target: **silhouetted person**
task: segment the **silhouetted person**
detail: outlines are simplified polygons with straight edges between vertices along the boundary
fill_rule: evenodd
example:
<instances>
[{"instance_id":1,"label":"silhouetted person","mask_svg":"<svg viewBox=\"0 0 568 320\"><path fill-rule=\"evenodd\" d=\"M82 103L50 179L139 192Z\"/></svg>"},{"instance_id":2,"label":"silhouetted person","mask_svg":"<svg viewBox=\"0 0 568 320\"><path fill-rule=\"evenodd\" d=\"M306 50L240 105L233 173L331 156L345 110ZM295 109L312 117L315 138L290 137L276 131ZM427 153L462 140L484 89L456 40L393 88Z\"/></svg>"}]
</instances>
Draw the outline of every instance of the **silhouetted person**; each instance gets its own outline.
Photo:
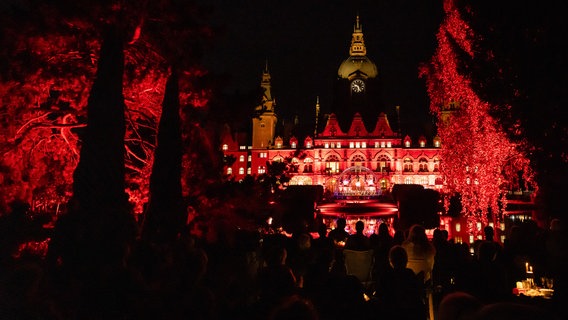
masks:
<instances>
[{"instance_id":1,"label":"silhouetted person","mask_svg":"<svg viewBox=\"0 0 568 320\"><path fill-rule=\"evenodd\" d=\"M448 240L448 233L446 230L434 229L432 243L436 250L434 266L432 272L432 280L434 293L435 306L438 305L442 297L453 290L455 278L455 261L456 259L453 247Z\"/></svg>"},{"instance_id":2,"label":"silhouetted person","mask_svg":"<svg viewBox=\"0 0 568 320\"><path fill-rule=\"evenodd\" d=\"M434 247L430 242L426 235L425 228L420 225L416 224L411 227L407 238L402 245L405 249L408 255L408 267L418 274L423 271L424 277L424 281L426 282L430 280L434 264L434 260L436 251Z\"/></svg>"},{"instance_id":3,"label":"silhouetted person","mask_svg":"<svg viewBox=\"0 0 568 320\"><path fill-rule=\"evenodd\" d=\"M423 302L423 287L422 278L417 276L412 269L407 268L408 257L405 249L399 245L395 245L390 249L389 254L390 267L385 271L384 276L380 278L377 284L377 293L379 310L387 311L383 318L388 319L426 319L426 313L425 306Z\"/></svg>"},{"instance_id":4,"label":"silhouetted person","mask_svg":"<svg viewBox=\"0 0 568 320\"><path fill-rule=\"evenodd\" d=\"M363 233L364 229L364 222L360 220L356 222L355 230L356 228L356 233L349 236L345 244L345 249L363 251L371 249L370 241L368 237Z\"/></svg>"},{"instance_id":5,"label":"silhouetted person","mask_svg":"<svg viewBox=\"0 0 568 320\"><path fill-rule=\"evenodd\" d=\"M286 264L287 256L287 251L283 246L275 245L266 249L264 256L266 265L261 269L258 275L259 293L259 313L267 315L270 309L281 302L285 298L290 296L296 293L296 278L291 268Z\"/></svg>"},{"instance_id":6,"label":"silhouetted person","mask_svg":"<svg viewBox=\"0 0 568 320\"><path fill-rule=\"evenodd\" d=\"M472 262L469 269L467 290L485 303L491 303L501 301L507 298L511 293L511 289L508 285L506 272L503 266L496 261L497 251L495 247L490 241L482 241L479 246L477 256Z\"/></svg>"},{"instance_id":7,"label":"silhouetted person","mask_svg":"<svg viewBox=\"0 0 568 320\"><path fill-rule=\"evenodd\" d=\"M328 237L333 241L334 245L332 272L335 273L344 274L345 270L343 252L343 248L349 235L348 231L345 231L346 223L346 218L338 218L336 222L336 228L335 228L329 232Z\"/></svg>"},{"instance_id":8,"label":"silhouetted person","mask_svg":"<svg viewBox=\"0 0 568 320\"><path fill-rule=\"evenodd\" d=\"M466 292L456 291L445 296L440 303L437 315L437 320L471 320L478 319L477 314L483 305L483 303L476 297Z\"/></svg>"},{"instance_id":9,"label":"silhouetted person","mask_svg":"<svg viewBox=\"0 0 568 320\"><path fill-rule=\"evenodd\" d=\"M346 225L346 219L344 218L338 218L336 224L337 224L336 228L335 228L329 232L328 237L333 240L335 244L346 241L349 234L345 229Z\"/></svg>"},{"instance_id":10,"label":"silhouetted person","mask_svg":"<svg viewBox=\"0 0 568 320\"><path fill-rule=\"evenodd\" d=\"M282 301L272 309L269 316L268 320L319 320L319 315L315 307L311 301L305 298L298 295L294 295L287 298Z\"/></svg>"},{"instance_id":11,"label":"silhouetted person","mask_svg":"<svg viewBox=\"0 0 568 320\"><path fill-rule=\"evenodd\" d=\"M394 234L393 237L393 245L402 245L402 243L406 240L406 236L404 230L400 229L397 229Z\"/></svg>"},{"instance_id":12,"label":"silhouetted person","mask_svg":"<svg viewBox=\"0 0 568 320\"><path fill-rule=\"evenodd\" d=\"M378 234L374 234L370 236L371 247L372 247L374 254L375 261L374 264L374 271L375 279L377 279L390 267L389 258L389 252L393 245L393 237L390 235L388 225L385 223L380 223L378 230Z\"/></svg>"}]
</instances>

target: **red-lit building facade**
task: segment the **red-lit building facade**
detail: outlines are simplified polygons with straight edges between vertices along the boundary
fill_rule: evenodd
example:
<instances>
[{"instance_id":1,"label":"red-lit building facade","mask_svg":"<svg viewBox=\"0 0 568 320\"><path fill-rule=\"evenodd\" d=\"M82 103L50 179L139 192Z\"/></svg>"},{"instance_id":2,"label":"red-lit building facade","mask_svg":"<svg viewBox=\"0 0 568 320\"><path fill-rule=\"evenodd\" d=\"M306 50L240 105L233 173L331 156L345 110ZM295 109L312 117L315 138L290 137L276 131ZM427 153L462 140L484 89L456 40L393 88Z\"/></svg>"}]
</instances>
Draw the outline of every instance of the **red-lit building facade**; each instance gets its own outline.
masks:
<instances>
[{"instance_id":1,"label":"red-lit building facade","mask_svg":"<svg viewBox=\"0 0 568 320\"><path fill-rule=\"evenodd\" d=\"M375 174L361 183L360 188L374 188L379 192L391 189L394 184L418 184L428 188L442 188L442 182L438 171L440 159L439 154L440 141L436 138L429 142L423 135L414 141L408 136L403 137L391 129L387 116L383 111L371 117L372 110L376 110L372 84L377 75L377 69L374 63L367 57L361 24L357 18L351 42L350 55L340 66L338 73L338 82L344 83L345 93L341 99L345 107L337 107L335 112L324 118L320 131L317 122L321 118L319 100L315 103L316 122L313 136L283 138L277 134L276 129L278 121L275 102L271 92L270 73L266 67L263 73L261 84L264 94L261 102L255 109L256 113L252 120L252 136L247 145L239 144L238 140L229 130L223 135L222 148L225 155L231 155L236 160L225 169L228 176L238 181L249 175L256 175L266 173L266 162L283 161L289 163L291 179L289 185L323 185L327 191L333 192L344 186L345 181L338 181L337 177L344 171L350 168L360 166L371 170ZM351 123L339 118L337 114L341 114L344 118L350 113Z\"/></svg>"},{"instance_id":2,"label":"red-lit building facade","mask_svg":"<svg viewBox=\"0 0 568 320\"><path fill-rule=\"evenodd\" d=\"M222 148L224 155L235 159L223 169L228 178L238 181L249 175L254 176L266 173L268 162L287 162L289 169L290 185L322 185L326 192L337 195L376 196L390 191L397 184L416 184L428 189L443 190L443 180L439 171L441 142L439 137L430 138L402 136L399 130L392 130L387 114L380 109L376 78L378 74L376 65L367 57L362 27L357 16L348 56L338 68L336 90L330 115L321 116L319 98L314 105L315 121L313 134L302 137L291 136L284 138L277 130L278 117L276 111L276 104L271 91L271 77L267 66L262 75L261 86L264 93L252 119L252 128L250 138L246 139L236 135L227 127L222 136ZM449 231L450 236L461 242L474 242L465 227L465 222L445 216L440 218L440 227ZM503 232L504 224L495 227L499 235Z\"/></svg>"}]
</instances>

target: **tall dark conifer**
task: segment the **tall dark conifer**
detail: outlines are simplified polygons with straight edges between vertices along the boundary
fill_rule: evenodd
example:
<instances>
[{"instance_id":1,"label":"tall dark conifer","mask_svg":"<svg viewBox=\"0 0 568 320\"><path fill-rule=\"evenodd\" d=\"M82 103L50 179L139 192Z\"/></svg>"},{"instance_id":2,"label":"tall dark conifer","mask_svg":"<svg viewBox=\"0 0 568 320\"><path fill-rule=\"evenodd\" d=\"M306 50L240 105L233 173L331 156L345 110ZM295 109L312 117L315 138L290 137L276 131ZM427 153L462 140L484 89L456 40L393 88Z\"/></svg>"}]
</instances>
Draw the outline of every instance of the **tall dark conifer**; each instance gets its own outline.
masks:
<instances>
[{"instance_id":1,"label":"tall dark conifer","mask_svg":"<svg viewBox=\"0 0 568 320\"><path fill-rule=\"evenodd\" d=\"M144 224L143 235L147 240L158 242L175 240L185 222L182 200L181 173L182 152L181 123L179 111L180 106L179 97L179 82L176 68L172 68L172 72L167 83L163 103L157 138L157 144L150 182L150 199L146 215L146 220Z\"/></svg>"},{"instance_id":2,"label":"tall dark conifer","mask_svg":"<svg viewBox=\"0 0 568 320\"><path fill-rule=\"evenodd\" d=\"M74 173L73 196L69 203L68 213L59 219L50 245L49 256L52 262L58 261L71 272L75 272L81 277L91 277L95 279L97 274L110 266L119 267L123 261L127 246L134 238L136 231L134 221L129 209L128 199L125 192L124 143L125 126L124 119L124 101L122 93L122 81L124 60L122 35L114 25L105 28L98 64L97 74L91 90L88 102L88 117L86 130L83 139L79 163Z\"/></svg>"},{"instance_id":3,"label":"tall dark conifer","mask_svg":"<svg viewBox=\"0 0 568 320\"><path fill-rule=\"evenodd\" d=\"M125 127L123 87L122 83L124 66L123 40L120 32L114 27L109 27L105 32L101 49L96 78L90 93L87 109L87 125L83 139L79 163L74 173L73 200L80 210L91 213L102 214L99 210L103 207L126 208L128 201L125 191L124 143Z\"/></svg>"}]
</instances>

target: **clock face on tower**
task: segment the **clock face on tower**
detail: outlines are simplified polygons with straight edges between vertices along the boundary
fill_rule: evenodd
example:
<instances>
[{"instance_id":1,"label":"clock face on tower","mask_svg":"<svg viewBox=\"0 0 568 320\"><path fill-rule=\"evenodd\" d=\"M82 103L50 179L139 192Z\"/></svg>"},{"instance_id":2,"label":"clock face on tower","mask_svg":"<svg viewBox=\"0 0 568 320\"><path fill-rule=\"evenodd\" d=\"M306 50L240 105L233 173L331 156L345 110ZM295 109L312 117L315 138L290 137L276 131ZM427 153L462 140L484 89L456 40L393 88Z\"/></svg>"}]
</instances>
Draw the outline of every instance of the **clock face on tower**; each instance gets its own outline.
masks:
<instances>
[{"instance_id":1,"label":"clock face on tower","mask_svg":"<svg viewBox=\"0 0 568 320\"><path fill-rule=\"evenodd\" d=\"M364 92L365 88L365 83L364 81L360 79L356 79L351 82L351 91L354 93L360 93Z\"/></svg>"}]
</instances>

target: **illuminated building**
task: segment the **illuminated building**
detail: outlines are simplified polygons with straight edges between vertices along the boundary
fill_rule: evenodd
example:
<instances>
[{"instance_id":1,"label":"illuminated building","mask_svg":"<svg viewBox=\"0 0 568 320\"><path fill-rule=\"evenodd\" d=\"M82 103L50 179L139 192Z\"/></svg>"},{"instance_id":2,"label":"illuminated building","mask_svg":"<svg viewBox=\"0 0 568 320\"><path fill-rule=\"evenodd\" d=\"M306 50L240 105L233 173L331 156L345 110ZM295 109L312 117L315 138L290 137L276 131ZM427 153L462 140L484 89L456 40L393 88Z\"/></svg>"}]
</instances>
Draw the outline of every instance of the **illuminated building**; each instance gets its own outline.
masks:
<instances>
[{"instance_id":1,"label":"illuminated building","mask_svg":"<svg viewBox=\"0 0 568 320\"><path fill-rule=\"evenodd\" d=\"M368 99L367 93L373 86L373 80L378 74L376 66L366 55L361 25L358 18L353 33L349 57L340 65L338 72L338 83L347 84L342 88L344 92L336 95L350 96L352 101L345 101L346 109L337 109L325 119L321 130L315 125L316 129L313 136L283 138L276 133L276 104L271 94L270 75L267 66L264 70L261 83L264 93L262 100L255 109L256 113L252 120L252 138L248 145L240 145L228 130L223 136L222 148L225 155L231 155L236 159L232 165L225 168L226 174L237 181L243 179L247 174L256 175L266 173L266 161L284 161L289 163L291 179L290 185L323 185L327 191L334 192L343 187L344 182L338 181L338 177L346 170L356 167L361 167L372 172L372 176L360 182L365 186L359 187L368 191L372 189L379 194L392 188L393 184L419 184L426 188L437 189L442 187L439 171L439 156L440 142L437 137L428 142L424 136L413 139L392 130L386 114L381 112L367 118L362 114L368 114L375 103L374 99ZM322 118L319 114L319 98L315 105L316 119ZM349 115L351 121L342 126L342 121Z\"/></svg>"}]
</instances>

